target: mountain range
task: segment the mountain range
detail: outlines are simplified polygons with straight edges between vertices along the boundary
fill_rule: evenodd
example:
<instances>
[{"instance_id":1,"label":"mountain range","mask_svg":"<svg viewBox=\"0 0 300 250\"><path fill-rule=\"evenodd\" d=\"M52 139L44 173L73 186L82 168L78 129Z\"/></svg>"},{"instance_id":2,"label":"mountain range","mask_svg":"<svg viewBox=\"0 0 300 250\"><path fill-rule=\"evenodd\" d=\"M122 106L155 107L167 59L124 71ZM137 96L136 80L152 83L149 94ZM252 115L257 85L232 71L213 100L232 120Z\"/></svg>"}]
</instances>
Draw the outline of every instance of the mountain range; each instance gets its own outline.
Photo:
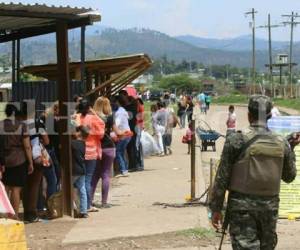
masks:
<instances>
[{"instance_id":1,"label":"mountain range","mask_svg":"<svg viewBox=\"0 0 300 250\"><path fill-rule=\"evenodd\" d=\"M249 67L251 64L251 36L243 36L231 39L214 39L202 38L188 35L186 36L172 37L160 32L147 29L128 29L120 30L96 25L87 29L86 36L86 57L89 59L138 53L148 53L154 60L166 55L168 59L177 62L184 60L191 61L196 61L208 65L221 65L228 64L239 67ZM21 60L24 65L35 64L42 64L56 61L55 38L53 34L21 40ZM69 31L69 54L72 61L80 60L80 29ZM256 39L257 49L256 55L257 61L257 65L260 69L264 69L264 65L268 62L268 41L261 39ZM288 52L288 42L273 42L274 54ZM10 53L10 43L6 44L0 44L0 55ZM300 61L300 43L295 43L295 62Z\"/></svg>"},{"instance_id":2,"label":"mountain range","mask_svg":"<svg viewBox=\"0 0 300 250\"><path fill-rule=\"evenodd\" d=\"M216 49L220 50L231 51L245 51L252 50L252 35L246 35L228 39L217 39L205 38L189 35L183 36L176 36L177 39L193 45L202 48ZM260 38L256 38L256 50L259 50L263 51L268 50L268 41ZM272 44L272 49L279 50L287 48L289 46L289 42L273 41Z\"/></svg>"}]
</instances>

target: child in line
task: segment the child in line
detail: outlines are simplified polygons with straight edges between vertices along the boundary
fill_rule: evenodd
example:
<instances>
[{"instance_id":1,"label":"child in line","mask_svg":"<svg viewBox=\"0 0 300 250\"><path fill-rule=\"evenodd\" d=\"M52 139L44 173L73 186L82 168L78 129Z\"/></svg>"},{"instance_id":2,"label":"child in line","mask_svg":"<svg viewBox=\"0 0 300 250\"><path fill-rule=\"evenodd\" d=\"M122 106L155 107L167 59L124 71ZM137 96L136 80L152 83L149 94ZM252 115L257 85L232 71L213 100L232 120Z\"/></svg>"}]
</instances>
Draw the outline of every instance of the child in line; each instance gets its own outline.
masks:
<instances>
[{"instance_id":1,"label":"child in line","mask_svg":"<svg viewBox=\"0 0 300 250\"><path fill-rule=\"evenodd\" d=\"M226 136L230 135L230 134L235 132L236 130L236 115L234 111L235 111L235 109L233 105L231 105L229 106L229 110L228 117L226 123L227 127L227 131Z\"/></svg>"},{"instance_id":2,"label":"child in line","mask_svg":"<svg viewBox=\"0 0 300 250\"><path fill-rule=\"evenodd\" d=\"M87 137L89 133L88 128L83 126L78 126L80 127L77 127L71 143L72 153L72 166L73 184L74 186L77 190L79 198L80 203L79 208L80 212L78 215L79 218L86 218L88 217L87 210L87 194L85 184L86 167L85 164L85 141L84 141Z\"/></svg>"}]
</instances>

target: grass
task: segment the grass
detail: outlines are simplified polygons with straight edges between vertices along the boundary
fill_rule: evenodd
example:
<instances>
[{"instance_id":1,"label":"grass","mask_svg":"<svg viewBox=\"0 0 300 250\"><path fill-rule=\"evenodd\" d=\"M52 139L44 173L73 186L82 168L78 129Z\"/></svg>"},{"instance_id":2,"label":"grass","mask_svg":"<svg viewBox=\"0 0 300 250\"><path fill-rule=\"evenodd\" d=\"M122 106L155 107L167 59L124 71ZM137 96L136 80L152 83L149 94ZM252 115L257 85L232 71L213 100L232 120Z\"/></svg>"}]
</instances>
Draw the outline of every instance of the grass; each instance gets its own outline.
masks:
<instances>
[{"instance_id":1,"label":"grass","mask_svg":"<svg viewBox=\"0 0 300 250\"><path fill-rule=\"evenodd\" d=\"M213 104L245 104L249 101L248 100L246 95L228 95L224 96L220 96L213 99Z\"/></svg>"},{"instance_id":2,"label":"grass","mask_svg":"<svg viewBox=\"0 0 300 250\"><path fill-rule=\"evenodd\" d=\"M215 238L216 236L216 234L214 230L205 228L204 228L199 227L195 228L184 230L177 232L178 235L183 235L183 236L195 238L200 239L206 239L210 240Z\"/></svg>"},{"instance_id":3,"label":"grass","mask_svg":"<svg viewBox=\"0 0 300 250\"><path fill-rule=\"evenodd\" d=\"M274 101L277 106L278 106L294 109L298 111L300 111L300 99L275 99Z\"/></svg>"},{"instance_id":4,"label":"grass","mask_svg":"<svg viewBox=\"0 0 300 250\"><path fill-rule=\"evenodd\" d=\"M227 96L222 96L218 97L213 100L213 104L227 104L225 105L234 104L247 104L248 102L248 97L245 95L225 95ZM279 106L294 109L300 111L300 99L283 99L279 98L277 99L273 99L274 102L276 106Z\"/></svg>"}]
</instances>

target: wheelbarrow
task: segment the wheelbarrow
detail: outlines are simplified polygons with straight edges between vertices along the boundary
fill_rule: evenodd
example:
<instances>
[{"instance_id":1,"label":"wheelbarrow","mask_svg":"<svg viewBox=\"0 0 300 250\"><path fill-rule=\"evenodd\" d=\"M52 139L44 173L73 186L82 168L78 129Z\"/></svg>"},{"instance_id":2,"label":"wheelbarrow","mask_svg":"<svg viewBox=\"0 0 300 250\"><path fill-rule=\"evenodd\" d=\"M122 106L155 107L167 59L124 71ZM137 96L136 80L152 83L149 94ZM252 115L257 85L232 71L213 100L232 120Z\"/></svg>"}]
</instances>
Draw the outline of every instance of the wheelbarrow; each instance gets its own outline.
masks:
<instances>
[{"instance_id":1,"label":"wheelbarrow","mask_svg":"<svg viewBox=\"0 0 300 250\"><path fill-rule=\"evenodd\" d=\"M201 142L201 144L200 148L202 152L204 151L208 151L208 147L212 147L212 149L215 153L216 149L216 141L221 137L225 137L225 136L219 133L214 130L212 130L210 126L205 121L201 120L201 125L199 125L196 129L196 133L198 137ZM202 125L203 123L204 125L204 126Z\"/></svg>"}]
</instances>

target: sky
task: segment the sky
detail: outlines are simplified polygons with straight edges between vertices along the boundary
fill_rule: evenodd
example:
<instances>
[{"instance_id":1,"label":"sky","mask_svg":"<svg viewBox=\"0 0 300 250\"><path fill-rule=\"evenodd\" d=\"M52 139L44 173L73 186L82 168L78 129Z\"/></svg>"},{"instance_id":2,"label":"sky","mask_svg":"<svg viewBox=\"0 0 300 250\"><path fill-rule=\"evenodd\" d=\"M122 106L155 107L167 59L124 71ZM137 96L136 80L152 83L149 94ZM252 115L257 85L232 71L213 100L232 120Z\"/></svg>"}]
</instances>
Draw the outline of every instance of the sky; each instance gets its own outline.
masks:
<instances>
[{"instance_id":1,"label":"sky","mask_svg":"<svg viewBox=\"0 0 300 250\"><path fill-rule=\"evenodd\" d=\"M271 14L273 24L278 24L286 19L280 16L283 14L289 14L293 11L300 13L300 0L193 0L83 0L34 0L23 0L22 3L44 3L48 5L66 5L82 7L89 7L99 10L102 16L102 25L120 29L137 27L138 28L148 28L162 32L172 36L183 35L191 35L209 38L232 38L243 35L251 34L251 30L249 26L250 16L246 17L244 13L254 8L258 11L257 16L256 26L267 24L267 14ZM290 36L290 27L280 27L272 30L273 40L289 40ZM257 29L257 36L263 38L267 38L267 29ZM300 24L295 29L295 40L300 40ZM3 1L6 2L21 2L19 1Z\"/></svg>"}]
</instances>

